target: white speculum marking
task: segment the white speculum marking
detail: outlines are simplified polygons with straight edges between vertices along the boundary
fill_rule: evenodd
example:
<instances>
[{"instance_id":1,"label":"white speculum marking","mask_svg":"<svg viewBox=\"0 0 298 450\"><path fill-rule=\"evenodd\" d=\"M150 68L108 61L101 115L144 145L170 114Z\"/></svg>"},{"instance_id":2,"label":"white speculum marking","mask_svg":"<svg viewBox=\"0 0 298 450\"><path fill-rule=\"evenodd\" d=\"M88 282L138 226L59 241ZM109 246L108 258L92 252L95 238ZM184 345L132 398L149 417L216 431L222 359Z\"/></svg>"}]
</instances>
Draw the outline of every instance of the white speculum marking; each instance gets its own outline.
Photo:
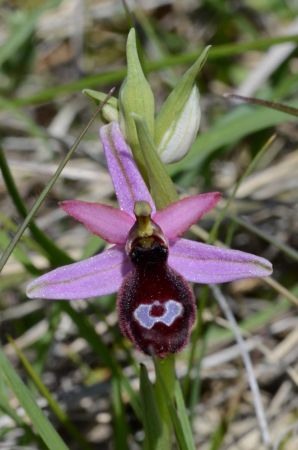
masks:
<instances>
[{"instance_id":1,"label":"white speculum marking","mask_svg":"<svg viewBox=\"0 0 298 450\"><path fill-rule=\"evenodd\" d=\"M143 327L147 329L152 329L156 323L162 323L170 327L178 317L182 314L183 310L183 306L178 302L171 299L163 303L156 300L151 304L142 304L137 307L133 314L138 323ZM152 308L159 307L165 308L162 315L152 315Z\"/></svg>"}]
</instances>

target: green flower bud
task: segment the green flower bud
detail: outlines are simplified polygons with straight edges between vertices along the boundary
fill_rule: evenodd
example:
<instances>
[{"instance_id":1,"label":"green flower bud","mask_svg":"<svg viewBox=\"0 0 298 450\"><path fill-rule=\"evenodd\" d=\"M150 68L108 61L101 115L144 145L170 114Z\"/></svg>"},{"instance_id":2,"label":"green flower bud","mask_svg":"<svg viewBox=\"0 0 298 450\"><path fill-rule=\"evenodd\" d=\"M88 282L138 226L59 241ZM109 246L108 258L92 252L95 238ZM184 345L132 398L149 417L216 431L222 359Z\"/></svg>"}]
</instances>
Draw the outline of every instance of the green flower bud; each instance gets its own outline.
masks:
<instances>
[{"instance_id":1,"label":"green flower bud","mask_svg":"<svg viewBox=\"0 0 298 450\"><path fill-rule=\"evenodd\" d=\"M102 110L102 115L104 119L108 122L117 121L119 121L118 100L114 97L110 97L106 103L105 104ZM106 100L108 94L97 91L89 89L85 89L81 92L94 100L97 105L101 102Z\"/></svg>"},{"instance_id":2,"label":"green flower bud","mask_svg":"<svg viewBox=\"0 0 298 450\"><path fill-rule=\"evenodd\" d=\"M183 158L190 148L195 138L198 131L200 120L199 92L195 84L195 80L198 73L205 63L210 46L209 45L202 53L192 66L190 67L177 84L164 103L156 119L155 138L158 153L163 161L167 163L175 162Z\"/></svg>"},{"instance_id":3,"label":"green flower bud","mask_svg":"<svg viewBox=\"0 0 298 450\"><path fill-rule=\"evenodd\" d=\"M187 152L188 152L196 137L199 129L201 114L199 100L199 89L195 86L192 90L190 95L183 109L178 117L165 132L157 149L161 159L165 163L172 163L178 161L184 157Z\"/></svg>"},{"instance_id":4,"label":"green flower bud","mask_svg":"<svg viewBox=\"0 0 298 450\"><path fill-rule=\"evenodd\" d=\"M144 164L134 121L131 114L134 113L142 116L153 139L154 136L154 97L151 88L144 75L138 56L136 41L135 30L131 29L128 36L127 43L127 76L122 85L119 96L120 112L120 126L125 135L128 142L131 147L138 165L144 175Z\"/></svg>"}]
</instances>

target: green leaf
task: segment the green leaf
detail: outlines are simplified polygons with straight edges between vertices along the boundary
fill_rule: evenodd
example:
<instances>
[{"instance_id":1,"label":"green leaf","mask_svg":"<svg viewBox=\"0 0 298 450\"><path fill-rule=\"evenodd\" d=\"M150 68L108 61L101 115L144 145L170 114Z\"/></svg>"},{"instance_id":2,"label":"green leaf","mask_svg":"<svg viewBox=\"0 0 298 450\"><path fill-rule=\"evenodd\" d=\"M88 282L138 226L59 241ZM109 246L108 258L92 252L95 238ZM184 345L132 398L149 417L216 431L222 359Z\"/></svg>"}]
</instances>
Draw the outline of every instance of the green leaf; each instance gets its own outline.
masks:
<instances>
[{"instance_id":1,"label":"green leaf","mask_svg":"<svg viewBox=\"0 0 298 450\"><path fill-rule=\"evenodd\" d=\"M177 409L178 416L179 418L184 435L185 441L188 449L191 450L195 450L195 445L188 415L186 410L182 391L180 385L179 381L176 381L175 386L175 398Z\"/></svg>"},{"instance_id":2,"label":"green leaf","mask_svg":"<svg viewBox=\"0 0 298 450\"><path fill-rule=\"evenodd\" d=\"M57 401L53 397L48 389L44 384L38 374L33 367L23 352L18 348L16 344L11 337L9 340L16 352L19 358L31 379L34 383L40 392L47 401L49 406L52 410L55 415L58 419L64 426L70 435L79 443L82 450L90 450L90 446L81 435L78 430L72 423Z\"/></svg>"},{"instance_id":3,"label":"green leaf","mask_svg":"<svg viewBox=\"0 0 298 450\"><path fill-rule=\"evenodd\" d=\"M0 373L0 409L13 419L18 426L22 426L24 424L22 420L20 418L15 410L11 407L8 394L8 390L7 386Z\"/></svg>"},{"instance_id":4,"label":"green leaf","mask_svg":"<svg viewBox=\"0 0 298 450\"><path fill-rule=\"evenodd\" d=\"M20 417L17 412L15 408L10 405L10 400L9 396L10 392L7 384L4 380L4 374L0 371L0 410L14 421L17 426L18 427L22 428L24 433L24 437L30 438L30 440L37 441L37 439L41 445L41 440L33 431L31 426L26 421L26 417ZM1 429L0 441L4 433L5 433L3 429Z\"/></svg>"},{"instance_id":5,"label":"green leaf","mask_svg":"<svg viewBox=\"0 0 298 450\"><path fill-rule=\"evenodd\" d=\"M169 414L176 436L178 447L181 450L195 450L192 440L189 434L190 427L188 425L185 429L186 417L186 413L184 413L181 406L182 401L182 393L180 398L178 393L179 406L180 408L179 413L181 414L179 415L175 407L174 402L174 395L177 396L176 389L177 391L175 379L173 385L173 379L168 379L162 366L165 360L161 361L156 359L155 361L156 375L157 380L159 384L159 397L164 403L163 409L166 408L168 414ZM166 449L172 447L165 447Z\"/></svg>"},{"instance_id":6,"label":"green leaf","mask_svg":"<svg viewBox=\"0 0 298 450\"><path fill-rule=\"evenodd\" d=\"M11 388L21 405L23 407L31 421L35 429L46 445L49 450L69 450L63 441L37 404L34 399L30 391L18 375L11 364L6 357L2 350L0 348L0 368L4 375L6 381Z\"/></svg>"},{"instance_id":7,"label":"green leaf","mask_svg":"<svg viewBox=\"0 0 298 450\"><path fill-rule=\"evenodd\" d=\"M134 114L133 117L136 125L137 133L140 144L142 150L142 154L146 164L146 170L148 175L151 192L156 205L158 209L164 208L169 204L177 200L177 194L171 179L168 175L162 162L157 154L153 140L148 130L145 122L143 118Z\"/></svg>"},{"instance_id":8,"label":"green leaf","mask_svg":"<svg viewBox=\"0 0 298 450\"><path fill-rule=\"evenodd\" d=\"M144 75L139 59L137 50L135 30L132 28L129 33L127 41L127 76L123 83L119 94L120 110L120 126L125 130L125 134L129 144L132 149L134 156L143 176L146 174L139 142L132 113L138 114L143 117L149 132L152 137L154 136L154 97L151 88Z\"/></svg>"},{"instance_id":9,"label":"green leaf","mask_svg":"<svg viewBox=\"0 0 298 450\"><path fill-rule=\"evenodd\" d=\"M174 388L176 379L175 366L175 355L172 354L163 359L156 357L154 358L154 362L156 377L154 388L154 392L157 405L161 419L161 423L162 431L161 440L164 449L171 449L173 440L173 428L169 409L169 405L174 401ZM166 396L165 386L169 394Z\"/></svg>"},{"instance_id":10,"label":"green leaf","mask_svg":"<svg viewBox=\"0 0 298 450\"><path fill-rule=\"evenodd\" d=\"M140 376L140 385L141 403L143 411L143 423L145 434L145 439L144 450L163 450L165 442L164 442L162 434L162 423L157 404L155 400L154 390L152 385L149 379L147 370L145 366L141 363Z\"/></svg>"},{"instance_id":11,"label":"green leaf","mask_svg":"<svg viewBox=\"0 0 298 450\"><path fill-rule=\"evenodd\" d=\"M124 408L121 396L121 384L118 378L112 378L112 401L113 411L114 433L114 450L129 450L128 443L128 432L127 425Z\"/></svg>"},{"instance_id":12,"label":"green leaf","mask_svg":"<svg viewBox=\"0 0 298 450\"><path fill-rule=\"evenodd\" d=\"M226 434L228 430L229 424L229 420L227 417L223 416L213 432L211 437L210 439L210 443L209 450L220 450L220 448L222 448L223 441Z\"/></svg>"}]
</instances>

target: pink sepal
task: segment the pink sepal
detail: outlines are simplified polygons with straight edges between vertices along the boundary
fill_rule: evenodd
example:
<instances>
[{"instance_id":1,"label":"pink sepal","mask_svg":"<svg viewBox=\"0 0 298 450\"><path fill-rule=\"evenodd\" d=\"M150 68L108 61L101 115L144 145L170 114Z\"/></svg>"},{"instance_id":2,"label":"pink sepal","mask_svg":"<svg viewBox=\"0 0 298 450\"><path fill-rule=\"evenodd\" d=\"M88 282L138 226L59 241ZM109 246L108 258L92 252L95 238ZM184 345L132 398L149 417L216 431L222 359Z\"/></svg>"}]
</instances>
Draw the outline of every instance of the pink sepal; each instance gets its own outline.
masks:
<instances>
[{"instance_id":1,"label":"pink sepal","mask_svg":"<svg viewBox=\"0 0 298 450\"><path fill-rule=\"evenodd\" d=\"M32 298L57 299L67 300L86 298L113 293L119 289L126 274L131 270L132 266L127 258L123 247L115 246L97 255L92 257L51 271L36 279L27 286L27 297Z\"/></svg>"},{"instance_id":2,"label":"pink sepal","mask_svg":"<svg viewBox=\"0 0 298 450\"><path fill-rule=\"evenodd\" d=\"M148 189L139 172L135 162L132 156L131 150L125 141L119 127L119 124L115 122L111 122L110 124L102 126L100 129L100 135L104 150L109 170L113 183L120 208L128 213L132 216L134 216L134 205L136 201L147 201L151 206L153 213L155 210L155 206Z\"/></svg>"},{"instance_id":3,"label":"pink sepal","mask_svg":"<svg viewBox=\"0 0 298 450\"><path fill-rule=\"evenodd\" d=\"M269 276L272 272L272 266L270 262L265 259L246 252L221 248L184 239L179 239L170 245L169 257L168 261L169 265L175 269L189 281L205 284L212 284L226 282L244 278L261 277Z\"/></svg>"}]
</instances>

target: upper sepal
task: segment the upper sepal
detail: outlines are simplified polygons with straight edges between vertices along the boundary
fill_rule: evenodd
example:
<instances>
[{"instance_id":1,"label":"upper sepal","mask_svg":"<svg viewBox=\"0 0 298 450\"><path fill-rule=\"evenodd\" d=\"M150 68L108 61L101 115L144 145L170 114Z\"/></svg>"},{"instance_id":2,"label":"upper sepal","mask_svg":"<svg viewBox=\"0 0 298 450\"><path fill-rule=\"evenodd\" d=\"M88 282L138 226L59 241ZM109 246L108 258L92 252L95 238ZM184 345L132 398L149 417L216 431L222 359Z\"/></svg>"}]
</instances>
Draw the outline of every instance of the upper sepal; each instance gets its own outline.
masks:
<instances>
[{"instance_id":1,"label":"upper sepal","mask_svg":"<svg viewBox=\"0 0 298 450\"><path fill-rule=\"evenodd\" d=\"M145 178L146 173L141 152L134 121L131 114L134 113L142 116L152 137L154 136L154 98L153 93L149 84L145 77L139 60L136 41L136 34L134 29L132 28L129 33L127 41L127 75L121 87L119 95L120 115L120 126L132 150L135 159L142 173Z\"/></svg>"},{"instance_id":2,"label":"upper sepal","mask_svg":"<svg viewBox=\"0 0 298 450\"><path fill-rule=\"evenodd\" d=\"M153 212L155 212L155 206L148 189L138 169L132 155L130 147L127 144L122 134L118 123L113 122L100 128L100 135L109 170L113 183L120 208L129 214L134 218L134 206L136 201L145 201L149 203Z\"/></svg>"}]
</instances>

